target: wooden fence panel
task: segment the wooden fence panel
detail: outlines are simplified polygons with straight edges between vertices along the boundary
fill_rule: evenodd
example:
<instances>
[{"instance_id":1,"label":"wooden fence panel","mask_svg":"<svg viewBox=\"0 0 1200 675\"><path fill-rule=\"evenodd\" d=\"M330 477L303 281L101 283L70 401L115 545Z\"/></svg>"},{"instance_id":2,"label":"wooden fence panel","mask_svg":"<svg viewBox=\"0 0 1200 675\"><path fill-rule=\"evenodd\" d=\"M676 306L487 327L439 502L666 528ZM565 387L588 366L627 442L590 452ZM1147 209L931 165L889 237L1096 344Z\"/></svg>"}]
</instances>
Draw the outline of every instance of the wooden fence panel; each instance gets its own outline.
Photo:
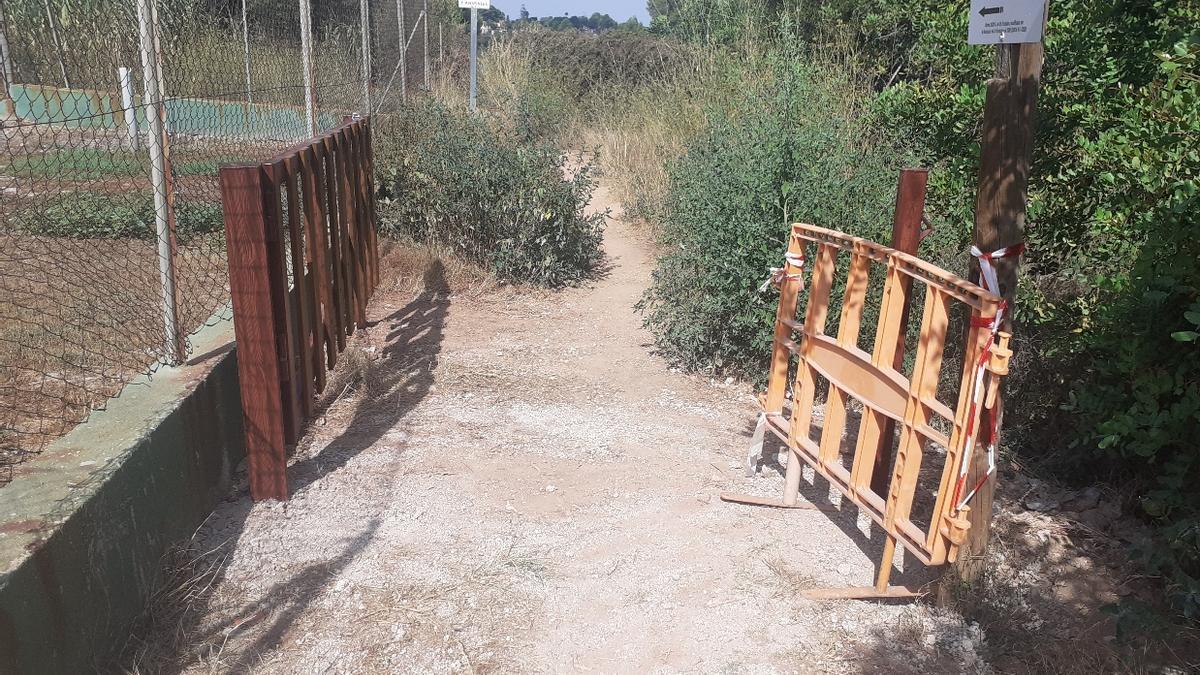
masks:
<instances>
[{"instance_id":1,"label":"wooden fence panel","mask_svg":"<svg viewBox=\"0 0 1200 675\"><path fill-rule=\"evenodd\" d=\"M366 327L367 303L379 280L369 119L351 120L331 132L297 146L262 164L221 167L220 174L227 236L229 269L253 499L287 499L286 452L300 440L305 424L314 412L315 398L327 385L326 370L334 367L353 329Z\"/></svg>"}]
</instances>

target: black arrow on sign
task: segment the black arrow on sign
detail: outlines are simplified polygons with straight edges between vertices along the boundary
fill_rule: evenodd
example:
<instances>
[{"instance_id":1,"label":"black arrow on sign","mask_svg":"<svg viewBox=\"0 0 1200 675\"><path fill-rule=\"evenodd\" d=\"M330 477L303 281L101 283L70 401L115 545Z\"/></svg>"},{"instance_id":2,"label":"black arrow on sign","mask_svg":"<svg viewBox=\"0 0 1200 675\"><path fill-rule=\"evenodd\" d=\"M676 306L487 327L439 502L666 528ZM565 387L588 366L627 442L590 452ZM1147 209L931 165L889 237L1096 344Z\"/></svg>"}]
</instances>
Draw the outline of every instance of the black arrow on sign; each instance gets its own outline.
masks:
<instances>
[{"instance_id":1,"label":"black arrow on sign","mask_svg":"<svg viewBox=\"0 0 1200 675\"><path fill-rule=\"evenodd\" d=\"M999 7L981 7L979 14L982 16L986 16L992 14L998 14L1003 13L1005 7L1001 6Z\"/></svg>"}]
</instances>

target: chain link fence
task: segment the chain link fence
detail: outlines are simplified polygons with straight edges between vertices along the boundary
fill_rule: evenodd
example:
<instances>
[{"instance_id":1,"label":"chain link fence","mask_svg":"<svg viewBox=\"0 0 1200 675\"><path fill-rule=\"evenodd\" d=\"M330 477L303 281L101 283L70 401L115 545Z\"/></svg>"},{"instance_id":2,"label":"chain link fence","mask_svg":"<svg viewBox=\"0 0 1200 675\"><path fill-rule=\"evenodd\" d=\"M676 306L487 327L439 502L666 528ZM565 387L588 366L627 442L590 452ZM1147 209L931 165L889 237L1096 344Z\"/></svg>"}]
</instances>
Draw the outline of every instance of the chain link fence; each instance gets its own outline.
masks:
<instances>
[{"instance_id":1,"label":"chain link fence","mask_svg":"<svg viewBox=\"0 0 1200 675\"><path fill-rule=\"evenodd\" d=\"M227 319L228 285L217 167L226 163L263 160L304 139L335 127L348 114L392 110L403 97L427 88L438 59L437 35L452 27L431 24L427 0L0 0L0 335L0 486L11 479L18 464L82 421L134 377L189 357L189 336L207 323Z\"/></svg>"}]
</instances>

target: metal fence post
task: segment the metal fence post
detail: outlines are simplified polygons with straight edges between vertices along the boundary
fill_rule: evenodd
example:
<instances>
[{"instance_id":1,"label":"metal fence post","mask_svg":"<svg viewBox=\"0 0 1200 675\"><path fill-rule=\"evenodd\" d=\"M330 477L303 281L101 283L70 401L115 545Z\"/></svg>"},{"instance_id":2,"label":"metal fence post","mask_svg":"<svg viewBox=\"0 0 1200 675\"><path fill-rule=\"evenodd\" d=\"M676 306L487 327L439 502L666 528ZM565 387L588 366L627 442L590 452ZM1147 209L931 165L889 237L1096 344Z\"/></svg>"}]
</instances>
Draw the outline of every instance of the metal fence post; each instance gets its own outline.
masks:
<instances>
[{"instance_id":1,"label":"metal fence post","mask_svg":"<svg viewBox=\"0 0 1200 675\"><path fill-rule=\"evenodd\" d=\"M470 62L470 75L469 108L469 112L475 112L477 100L477 59L478 37L478 9L471 9Z\"/></svg>"},{"instance_id":2,"label":"metal fence post","mask_svg":"<svg viewBox=\"0 0 1200 675\"><path fill-rule=\"evenodd\" d=\"M154 0L137 0L140 46L143 69L143 108L148 127L147 137L154 195L155 222L165 338L165 353L171 363L181 363L185 357L184 343L178 320L175 262L175 244L174 221L170 202L171 190L165 128L165 106L161 89L162 81L160 54L157 42Z\"/></svg>"},{"instance_id":3,"label":"metal fence post","mask_svg":"<svg viewBox=\"0 0 1200 675\"><path fill-rule=\"evenodd\" d=\"M360 13L363 83L363 115L371 114L371 100L370 93L371 75L370 28L369 0L360 0Z\"/></svg>"},{"instance_id":4,"label":"metal fence post","mask_svg":"<svg viewBox=\"0 0 1200 675\"><path fill-rule=\"evenodd\" d=\"M4 101L11 99L11 86L14 82L14 75L7 33L6 19L3 9L4 5L0 1L0 108ZM3 116L3 109L0 109L0 116Z\"/></svg>"},{"instance_id":5,"label":"metal fence post","mask_svg":"<svg viewBox=\"0 0 1200 675\"><path fill-rule=\"evenodd\" d=\"M304 82L306 119L308 136L316 136L318 132L317 112L315 82L315 64L313 51L311 13L311 0L299 0L303 78Z\"/></svg>"},{"instance_id":6,"label":"metal fence post","mask_svg":"<svg viewBox=\"0 0 1200 675\"><path fill-rule=\"evenodd\" d=\"M430 88L430 66L429 43L429 5L428 0L423 0L422 23L423 21L423 53L424 63L423 88L428 91Z\"/></svg>"},{"instance_id":7,"label":"metal fence post","mask_svg":"<svg viewBox=\"0 0 1200 675\"><path fill-rule=\"evenodd\" d=\"M126 129L127 139L127 144L130 150L135 152L140 149L140 141L134 101L131 71L126 67L122 66L117 69L121 96L122 106Z\"/></svg>"},{"instance_id":8,"label":"metal fence post","mask_svg":"<svg viewBox=\"0 0 1200 675\"><path fill-rule=\"evenodd\" d=\"M56 21L49 0L42 0L46 14L48 25L51 31L52 41L55 51L58 65L64 88L71 88L71 84L67 72L63 55L62 45Z\"/></svg>"},{"instance_id":9,"label":"metal fence post","mask_svg":"<svg viewBox=\"0 0 1200 675\"><path fill-rule=\"evenodd\" d=\"M405 23L404 0L396 0L397 10L399 49L400 89L402 102L407 100L407 54L408 40L406 36Z\"/></svg>"},{"instance_id":10,"label":"metal fence post","mask_svg":"<svg viewBox=\"0 0 1200 675\"><path fill-rule=\"evenodd\" d=\"M247 0L241 0L241 10L243 41L243 48L246 94L245 118L244 123L248 138L251 134L252 126L253 102L250 54L250 46L248 26Z\"/></svg>"}]
</instances>

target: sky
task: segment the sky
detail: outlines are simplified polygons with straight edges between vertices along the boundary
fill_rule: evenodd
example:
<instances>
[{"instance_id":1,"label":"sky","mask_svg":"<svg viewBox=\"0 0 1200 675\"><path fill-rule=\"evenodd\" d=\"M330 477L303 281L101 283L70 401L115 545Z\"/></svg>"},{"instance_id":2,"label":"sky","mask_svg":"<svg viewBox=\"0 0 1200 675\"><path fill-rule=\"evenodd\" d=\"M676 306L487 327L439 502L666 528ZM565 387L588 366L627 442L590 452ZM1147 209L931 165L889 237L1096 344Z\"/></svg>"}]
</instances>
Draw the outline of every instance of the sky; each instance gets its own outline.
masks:
<instances>
[{"instance_id":1,"label":"sky","mask_svg":"<svg viewBox=\"0 0 1200 675\"><path fill-rule=\"evenodd\" d=\"M513 18L518 18L522 3L526 6L531 16L560 16L564 14L589 16L594 12L607 13L616 21L621 22L635 15L644 24L650 23L645 0L493 0L492 5L500 9Z\"/></svg>"}]
</instances>

